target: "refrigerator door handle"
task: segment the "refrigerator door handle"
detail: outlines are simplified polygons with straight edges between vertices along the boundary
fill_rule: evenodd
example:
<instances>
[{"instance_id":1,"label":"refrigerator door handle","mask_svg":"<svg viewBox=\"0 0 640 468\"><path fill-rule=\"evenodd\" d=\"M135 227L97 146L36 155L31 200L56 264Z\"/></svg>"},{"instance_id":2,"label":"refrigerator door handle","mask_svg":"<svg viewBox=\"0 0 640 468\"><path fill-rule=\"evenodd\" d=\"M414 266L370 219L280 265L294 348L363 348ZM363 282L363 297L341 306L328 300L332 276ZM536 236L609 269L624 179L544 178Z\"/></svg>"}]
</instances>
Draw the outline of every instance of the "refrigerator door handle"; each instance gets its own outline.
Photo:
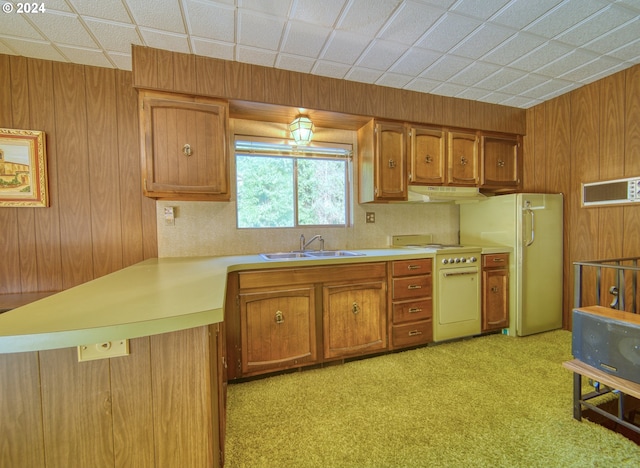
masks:
<instances>
[{"instance_id":1,"label":"refrigerator door handle","mask_svg":"<svg viewBox=\"0 0 640 468\"><path fill-rule=\"evenodd\" d=\"M532 245L534 241L535 235L535 225L534 227L535 219L535 215L532 209L531 208L531 204L528 200L525 203L525 209L524 211L531 215L531 220L530 239L525 243L525 247L528 247Z\"/></svg>"}]
</instances>

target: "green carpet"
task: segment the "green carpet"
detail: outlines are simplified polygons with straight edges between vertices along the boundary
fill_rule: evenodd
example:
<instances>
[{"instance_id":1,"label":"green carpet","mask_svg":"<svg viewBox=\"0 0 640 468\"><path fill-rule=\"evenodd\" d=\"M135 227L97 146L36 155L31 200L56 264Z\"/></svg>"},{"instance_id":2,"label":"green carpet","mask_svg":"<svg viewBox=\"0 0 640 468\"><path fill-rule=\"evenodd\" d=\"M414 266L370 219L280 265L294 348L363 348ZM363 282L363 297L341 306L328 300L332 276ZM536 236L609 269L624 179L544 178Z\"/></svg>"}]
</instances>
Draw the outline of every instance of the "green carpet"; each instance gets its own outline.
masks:
<instances>
[{"instance_id":1,"label":"green carpet","mask_svg":"<svg viewBox=\"0 0 640 468\"><path fill-rule=\"evenodd\" d=\"M571 358L571 333L566 331L555 331L523 338L494 335L443 344L351 362L340 365L229 385L225 461L227 468L400 467L640 467L640 447L622 436L588 421L578 422L572 418L572 374L560 365Z\"/></svg>"}]
</instances>

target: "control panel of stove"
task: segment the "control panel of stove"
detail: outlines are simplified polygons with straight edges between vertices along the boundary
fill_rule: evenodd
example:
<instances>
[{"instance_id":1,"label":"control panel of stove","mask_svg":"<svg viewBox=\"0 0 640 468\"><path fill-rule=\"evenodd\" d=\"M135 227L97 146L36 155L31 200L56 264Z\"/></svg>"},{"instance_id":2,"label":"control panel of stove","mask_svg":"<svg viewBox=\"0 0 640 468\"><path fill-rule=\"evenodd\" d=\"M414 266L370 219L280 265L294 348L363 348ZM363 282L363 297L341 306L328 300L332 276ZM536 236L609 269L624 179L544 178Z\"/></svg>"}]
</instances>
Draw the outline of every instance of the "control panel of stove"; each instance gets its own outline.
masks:
<instances>
[{"instance_id":1,"label":"control panel of stove","mask_svg":"<svg viewBox=\"0 0 640 468\"><path fill-rule=\"evenodd\" d=\"M460 257L455 257L443 258L440 262L444 265L456 264L465 263L474 263L478 261L477 257L473 256L466 257L462 256Z\"/></svg>"}]
</instances>

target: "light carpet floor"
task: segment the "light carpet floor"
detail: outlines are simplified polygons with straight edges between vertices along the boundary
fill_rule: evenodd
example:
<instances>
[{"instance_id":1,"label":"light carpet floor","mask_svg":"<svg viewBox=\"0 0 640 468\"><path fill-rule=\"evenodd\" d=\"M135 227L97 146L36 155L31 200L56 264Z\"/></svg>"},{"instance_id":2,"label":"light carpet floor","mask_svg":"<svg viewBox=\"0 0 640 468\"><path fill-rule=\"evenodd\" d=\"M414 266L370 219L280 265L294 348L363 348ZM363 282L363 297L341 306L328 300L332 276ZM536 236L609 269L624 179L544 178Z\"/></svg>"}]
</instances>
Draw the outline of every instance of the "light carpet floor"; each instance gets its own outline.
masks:
<instances>
[{"instance_id":1,"label":"light carpet floor","mask_svg":"<svg viewBox=\"0 0 640 468\"><path fill-rule=\"evenodd\" d=\"M340 365L228 385L225 468L236 468L421 467L640 467L640 447L622 436L586 420L579 422L572 418L572 375L561 363L571 358L571 332L559 330L521 338L493 335L442 344L350 362Z\"/></svg>"}]
</instances>

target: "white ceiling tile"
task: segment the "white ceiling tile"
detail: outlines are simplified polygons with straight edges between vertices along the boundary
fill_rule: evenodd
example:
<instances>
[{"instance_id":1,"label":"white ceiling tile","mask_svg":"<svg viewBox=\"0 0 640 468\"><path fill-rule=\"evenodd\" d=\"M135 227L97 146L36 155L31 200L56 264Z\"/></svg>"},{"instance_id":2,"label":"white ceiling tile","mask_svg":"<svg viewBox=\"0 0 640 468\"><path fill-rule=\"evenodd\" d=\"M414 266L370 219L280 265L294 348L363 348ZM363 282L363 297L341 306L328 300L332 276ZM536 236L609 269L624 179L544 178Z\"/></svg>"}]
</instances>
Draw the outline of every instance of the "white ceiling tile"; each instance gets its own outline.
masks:
<instances>
[{"instance_id":1,"label":"white ceiling tile","mask_svg":"<svg viewBox=\"0 0 640 468\"><path fill-rule=\"evenodd\" d=\"M133 25L88 19L85 21L87 25L100 44L105 50L124 53L130 53L131 49L131 44L140 45L143 43Z\"/></svg>"},{"instance_id":2,"label":"white ceiling tile","mask_svg":"<svg viewBox=\"0 0 640 468\"><path fill-rule=\"evenodd\" d=\"M69 5L65 0L50 0L52 1L40 2L38 3L45 3L46 11L57 10L55 11L73 12L72 8Z\"/></svg>"},{"instance_id":3,"label":"white ceiling tile","mask_svg":"<svg viewBox=\"0 0 640 468\"><path fill-rule=\"evenodd\" d=\"M553 94L561 94L563 90L570 89L573 85L571 82L560 79L554 79L543 83L537 86L527 90L522 93L522 96L529 98L543 100L544 97Z\"/></svg>"},{"instance_id":4,"label":"white ceiling tile","mask_svg":"<svg viewBox=\"0 0 640 468\"><path fill-rule=\"evenodd\" d=\"M468 59L452 56L445 56L426 69L420 76L429 79L439 81L445 81L447 80L464 69L472 63L472 61Z\"/></svg>"},{"instance_id":5,"label":"white ceiling tile","mask_svg":"<svg viewBox=\"0 0 640 468\"><path fill-rule=\"evenodd\" d=\"M553 91L547 94L541 94L539 98L542 101L546 101L554 98L563 94L565 94L582 86L576 83L570 83L565 87L559 86ZM552 83L557 81L559 80L553 80ZM566 82L561 82L564 83Z\"/></svg>"},{"instance_id":6,"label":"white ceiling tile","mask_svg":"<svg viewBox=\"0 0 640 468\"><path fill-rule=\"evenodd\" d=\"M113 66L102 51L97 49L89 49L76 47L60 46L60 50L72 63L83 64L99 67L108 68L113 68Z\"/></svg>"},{"instance_id":7,"label":"white ceiling tile","mask_svg":"<svg viewBox=\"0 0 640 468\"><path fill-rule=\"evenodd\" d=\"M361 67L384 71L388 70L406 51L406 46L397 43L381 40L374 40L370 47L365 52L357 63L357 65Z\"/></svg>"},{"instance_id":8,"label":"white ceiling tile","mask_svg":"<svg viewBox=\"0 0 640 468\"><path fill-rule=\"evenodd\" d=\"M188 0L185 4L185 13L190 34L212 40L217 40L231 42L236 39L236 27L235 8L230 6L221 5Z\"/></svg>"},{"instance_id":9,"label":"white ceiling tile","mask_svg":"<svg viewBox=\"0 0 640 468\"><path fill-rule=\"evenodd\" d=\"M406 89L419 92L427 93L431 93L435 88L441 84L441 82L420 77L417 77L411 82L405 86Z\"/></svg>"},{"instance_id":10,"label":"white ceiling tile","mask_svg":"<svg viewBox=\"0 0 640 468\"><path fill-rule=\"evenodd\" d=\"M277 56L276 52L253 47L249 47L238 45L236 49L236 59L241 62L270 67L274 66Z\"/></svg>"},{"instance_id":11,"label":"white ceiling tile","mask_svg":"<svg viewBox=\"0 0 640 468\"><path fill-rule=\"evenodd\" d=\"M292 21L287 25L282 47L282 51L288 54L298 55L313 58L317 58L322 50L331 32L329 28Z\"/></svg>"},{"instance_id":12,"label":"white ceiling tile","mask_svg":"<svg viewBox=\"0 0 640 468\"><path fill-rule=\"evenodd\" d=\"M121 0L102 0L98 1L92 0L69 0L73 5L78 13L94 18L98 18L121 23L132 23L131 19Z\"/></svg>"},{"instance_id":13,"label":"white ceiling tile","mask_svg":"<svg viewBox=\"0 0 640 468\"><path fill-rule=\"evenodd\" d=\"M442 56L439 53L415 47L410 49L395 63L391 69L391 71L395 73L416 76L423 72L428 67L437 61Z\"/></svg>"},{"instance_id":14,"label":"white ceiling tile","mask_svg":"<svg viewBox=\"0 0 640 468\"><path fill-rule=\"evenodd\" d=\"M454 46L482 24L479 20L473 19L458 15L447 13L432 27L417 45L421 47L442 52L446 52Z\"/></svg>"},{"instance_id":15,"label":"white ceiling tile","mask_svg":"<svg viewBox=\"0 0 640 468\"><path fill-rule=\"evenodd\" d=\"M513 30L493 25L483 25L468 36L460 43L451 50L451 53L468 58L477 59L491 51L517 32Z\"/></svg>"},{"instance_id":16,"label":"white ceiling tile","mask_svg":"<svg viewBox=\"0 0 640 468\"><path fill-rule=\"evenodd\" d=\"M479 62L473 62L472 64L450 78L449 81L455 84L460 85L467 86L467 87L476 85L478 82L491 75L501 68L496 65Z\"/></svg>"},{"instance_id":17,"label":"white ceiling tile","mask_svg":"<svg viewBox=\"0 0 640 468\"><path fill-rule=\"evenodd\" d=\"M494 16L490 21L517 29L521 29L526 26L551 9L562 2L564 0L513 0Z\"/></svg>"},{"instance_id":18,"label":"white ceiling tile","mask_svg":"<svg viewBox=\"0 0 640 468\"><path fill-rule=\"evenodd\" d=\"M3 42L14 51L18 55L40 59L65 62L68 60L60 54L53 46L52 44L48 42L28 40L8 38L3 38Z\"/></svg>"},{"instance_id":19,"label":"white ceiling tile","mask_svg":"<svg viewBox=\"0 0 640 468\"><path fill-rule=\"evenodd\" d=\"M563 44L551 41L546 43L535 49L532 52L525 54L516 60L511 64L512 67L527 71L536 71L554 61L569 54L573 49Z\"/></svg>"},{"instance_id":20,"label":"white ceiling tile","mask_svg":"<svg viewBox=\"0 0 640 468\"><path fill-rule=\"evenodd\" d=\"M412 80L413 80L413 76L402 75L393 73L386 73L378 79L376 83L377 85L390 87L402 89Z\"/></svg>"},{"instance_id":21,"label":"white ceiling tile","mask_svg":"<svg viewBox=\"0 0 640 468\"><path fill-rule=\"evenodd\" d=\"M384 27L379 35L381 38L409 45L414 44L445 12L445 10L412 1L405 1L394 14L391 19Z\"/></svg>"},{"instance_id":22,"label":"white ceiling tile","mask_svg":"<svg viewBox=\"0 0 640 468\"><path fill-rule=\"evenodd\" d=\"M496 92L492 92L484 97L483 100L486 102L497 104L501 104L506 101L514 97L512 96L507 94Z\"/></svg>"},{"instance_id":23,"label":"white ceiling tile","mask_svg":"<svg viewBox=\"0 0 640 468\"><path fill-rule=\"evenodd\" d=\"M111 61L115 63L118 69L132 71L132 61L131 54L124 54L112 52L108 52L109 58L110 56Z\"/></svg>"},{"instance_id":24,"label":"white ceiling tile","mask_svg":"<svg viewBox=\"0 0 640 468\"><path fill-rule=\"evenodd\" d=\"M466 87L461 86L450 83L443 83L433 89L433 93L439 95L455 97L466 90Z\"/></svg>"},{"instance_id":25,"label":"white ceiling tile","mask_svg":"<svg viewBox=\"0 0 640 468\"><path fill-rule=\"evenodd\" d=\"M198 38L193 38L191 41L193 48L194 54L209 57L217 58L225 60L235 60L235 44L232 42L215 41Z\"/></svg>"},{"instance_id":26,"label":"white ceiling tile","mask_svg":"<svg viewBox=\"0 0 640 468\"><path fill-rule=\"evenodd\" d=\"M340 63L332 62L325 60L318 60L312 69L312 73L322 76L340 79L344 78L350 69L351 67L347 65Z\"/></svg>"},{"instance_id":27,"label":"white ceiling tile","mask_svg":"<svg viewBox=\"0 0 640 468\"><path fill-rule=\"evenodd\" d=\"M0 39L0 54L9 55L16 55L16 53L3 42L1 36Z\"/></svg>"},{"instance_id":28,"label":"white ceiling tile","mask_svg":"<svg viewBox=\"0 0 640 468\"><path fill-rule=\"evenodd\" d=\"M353 65L371 42L369 38L353 33L346 31L337 30L332 33L327 43L321 56L323 59L344 64Z\"/></svg>"},{"instance_id":29,"label":"white ceiling tile","mask_svg":"<svg viewBox=\"0 0 640 468\"><path fill-rule=\"evenodd\" d=\"M50 40L57 43L93 48L98 46L79 21L76 15L63 13L49 13L46 15L30 15L29 20Z\"/></svg>"},{"instance_id":30,"label":"white ceiling tile","mask_svg":"<svg viewBox=\"0 0 640 468\"><path fill-rule=\"evenodd\" d=\"M379 79L382 74L382 72L359 67L353 67L347 74L345 78L349 80L373 84Z\"/></svg>"},{"instance_id":31,"label":"white ceiling tile","mask_svg":"<svg viewBox=\"0 0 640 468\"><path fill-rule=\"evenodd\" d=\"M452 7L452 11L485 20L492 16L506 4L507 4L509 0L461 0Z\"/></svg>"},{"instance_id":32,"label":"white ceiling tile","mask_svg":"<svg viewBox=\"0 0 640 468\"><path fill-rule=\"evenodd\" d=\"M288 16L289 12L291 8L292 0L238 0L238 6L244 9L256 11L284 17ZM234 5L234 0L228 0L229 5Z\"/></svg>"},{"instance_id":33,"label":"white ceiling tile","mask_svg":"<svg viewBox=\"0 0 640 468\"><path fill-rule=\"evenodd\" d=\"M338 18L344 7L345 0L297 0L294 4L293 11L291 15L291 19L327 27L333 27L336 23Z\"/></svg>"},{"instance_id":34,"label":"white ceiling tile","mask_svg":"<svg viewBox=\"0 0 640 468\"><path fill-rule=\"evenodd\" d=\"M621 61L607 57L596 57L594 60L577 67L562 75L559 75L560 78L571 81L583 83L588 83L594 81L593 76L601 76L603 72L607 72L610 70L619 68L621 65Z\"/></svg>"},{"instance_id":35,"label":"white ceiling tile","mask_svg":"<svg viewBox=\"0 0 640 468\"><path fill-rule=\"evenodd\" d=\"M525 94L529 90L537 87L547 83L550 79L545 76L533 74L527 74L500 88L499 89L500 92L516 95L519 94Z\"/></svg>"},{"instance_id":36,"label":"white ceiling tile","mask_svg":"<svg viewBox=\"0 0 640 468\"><path fill-rule=\"evenodd\" d=\"M498 90L527 75L523 71L507 68L501 68L495 73L477 83L478 86L484 89L491 90Z\"/></svg>"},{"instance_id":37,"label":"white ceiling tile","mask_svg":"<svg viewBox=\"0 0 640 468\"><path fill-rule=\"evenodd\" d=\"M599 12L561 34L556 39L556 40L576 46L580 46L600 37L608 32L637 17L636 15L623 8L619 8L609 7ZM640 36L640 30L637 30L638 35Z\"/></svg>"},{"instance_id":38,"label":"white ceiling tile","mask_svg":"<svg viewBox=\"0 0 640 468\"><path fill-rule=\"evenodd\" d=\"M401 2L401 0L351 0L346 10L338 21L338 29L345 30L365 35L375 36Z\"/></svg>"},{"instance_id":39,"label":"white ceiling tile","mask_svg":"<svg viewBox=\"0 0 640 468\"><path fill-rule=\"evenodd\" d=\"M513 96L509 98L502 101L502 105L521 108L526 109L532 107L541 103L541 101L527 98L519 96Z\"/></svg>"},{"instance_id":40,"label":"white ceiling tile","mask_svg":"<svg viewBox=\"0 0 640 468\"><path fill-rule=\"evenodd\" d=\"M457 0L420 0L421 2L430 4L431 5L438 7L442 9L449 9Z\"/></svg>"},{"instance_id":41,"label":"white ceiling tile","mask_svg":"<svg viewBox=\"0 0 640 468\"><path fill-rule=\"evenodd\" d=\"M276 61L276 67L287 70L294 71L302 73L310 73L311 70L315 62L315 60L304 57L285 54L279 54Z\"/></svg>"},{"instance_id":42,"label":"white ceiling tile","mask_svg":"<svg viewBox=\"0 0 640 468\"><path fill-rule=\"evenodd\" d=\"M465 90L458 94L457 97L464 99L479 101L482 101L484 97L490 93L490 91L481 89L482 88L474 87L472 88L466 87Z\"/></svg>"},{"instance_id":43,"label":"white ceiling tile","mask_svg":"<svg viewBox=\"0 0 640 468\"><path fill-rule=\"evenodd\" d=\"M593 51L604 54L619 48L630 42L634 42L640 35L640 16L634 20L611 31L592 41L583 47Z\"/></svg>"},{"instance_id":44,"label":"white ceiling tile","mask_svg":"<svg viewBox=\"0 0 640 468\"><path fill-rule=\"evenodd\" d=\"M640 63L640 37L639 39L615 50L610 52L609 56L614 57L629 63Z\"/></svg>"},{"instance_id":45,"label":"white ceiling tile","mask_svg":"<svg viewBox=\"0 0 640 468\"><path fill-rule=\"evenodd\" d=\"M176 0L154 0L150 1L130 0L124 0L139 26L178 33L185 33L185 26L181 14L181 10L177 4Z\"/></svg>"},{"instance_id":46,"label":"white ceiling tile","mask_svg":"<svg viewBox=\"0 0 640 468\"><path fill-rule=\"evenodd\" d=\"M597 58L597 55L590 52L579 50L574 50L558 59L553 61L547 65L544 66L537 69L536 73L552 77L559 77L584 64Z\"/></svg>"},{"instance_id":47,"label":"white ceiling tile","mask_svg":"<svg viewBox=\"0 0 640 468\"><path fill-rule=\"evenodd\" d=\"M486 54L482 59L489 62L504 66L511 65L515 61L524 56L532 50L540 46L545 42L543 39L524 33L518 33L508 39L503 43L498 46L492 51Z\"/></svg>"},{"instance_id":48,"label":"white ceiling tile","mask_svg":"<svg viewBox=\"0 0 640 468\"><path fill-rule=\"evenodd\" d=\"M602 8L606 7L607 3L603 0L567 0L562 3L545 14L540 18L525 28L525 30L549 39L553 38L559 34L575 25Z\"/></svg>"},{"instance_id":49,"label":"white ceiling tile","mask_svg":"<svg viewBox=\"0 0 640 468\"><path fill-rule=\"evenodd\" d=\"M189 53L189 44L186 35L167 32L144 28L140 28L140 31L143 37L145 44L150 47L168 50L183 53Z\"/></svg>"},{"instance_id":50,"label":"white ceiling tile","mask_svg":"<svg viewBox=\"0 0 640 468\"><path fill-rule=\"evenodd\" d=\"M273 51L277 51L284 31L285 22L282 18L272 17L261 14L249 12L243 12L238 14L238 44L263 48Z\"/></svg>"},{"instance_id":51,"label":"white ceiling tile","mask_svg":"<svg viewBox=\"0 0 640 468\"><path fill-rule=\"evenodd\" d=\"M40 40L44 39L42 35L27 21L23 15L7 14L0 14L0 37L4 37L9 36L18 38L22 38Z\"/></svg>"}]
</instances>

